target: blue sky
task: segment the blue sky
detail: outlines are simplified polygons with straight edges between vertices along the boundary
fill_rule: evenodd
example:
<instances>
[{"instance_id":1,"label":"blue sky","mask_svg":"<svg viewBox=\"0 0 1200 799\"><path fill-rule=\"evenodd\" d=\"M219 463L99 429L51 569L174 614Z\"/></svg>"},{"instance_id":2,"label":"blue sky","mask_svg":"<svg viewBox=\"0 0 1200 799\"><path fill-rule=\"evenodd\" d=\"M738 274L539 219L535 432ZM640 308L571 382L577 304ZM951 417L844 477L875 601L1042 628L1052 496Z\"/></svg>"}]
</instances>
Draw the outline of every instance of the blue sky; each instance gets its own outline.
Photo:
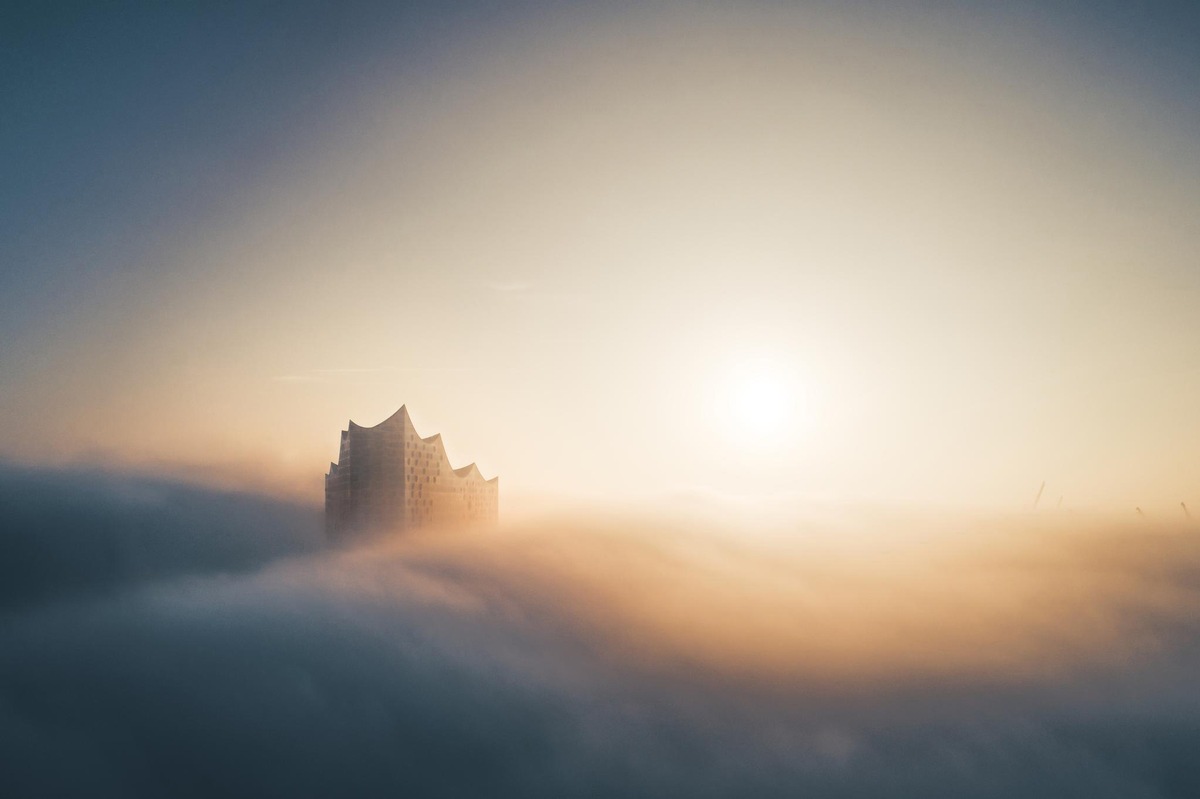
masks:
<instances>
[{"instance_id":1,"label":"blue sky","mask_svg":"<svg viewBox=\"0 0 1200 799\"><path fill-rule=\"evenodd\" d=\"M76 3L8 3L0 13L0 93L5 111L0 127L0 263L4 263L0 332L10 344L76 310L113 275L132 268L177 228L199 225L226 201L264 173L280 154L321 133L369 77L399 77L452 67L457 50L479 46L492 33L516 26L537 26L575 4L488 3ZM923 15L972 21L980 29L1018 26L1068 51L1071 67L1149 100L1181 130L1200 130L1200 9L1193 3L1116 2L908 4ZM858 3L859 13L870 14L873 5Z\"/></svg>"},{"instance_id":2,"label":"blue sky","mask_svg":"<svg viewBox=\"0 0 1200 799\"><path fill-rule=\"evenodd\" d=\"M242 321L254 313L264 331L320 325L273 295L291 281L312 282L314 292L330 290L313 272L347 270L363 281L380 269L329 258L295 268L223 267L220 255L194 253L229 241L233 252L251 251L242 228L287 219L310 189L314 207L387 218L371 198L384 192L364 179L374 152L385 152L405 165L382 172L421 186L459 185L464 196L480 189L458 171L475 169L495 183L523 164L519 136L543 136L538 146L572 156L573 121L612 101L595 88L645 62L647 92L664 79L662 99L630 100L632 122L653 134L656 108L720 81L722 57L756 70L750 28L738 19L786 18L802 51L807 15L842 32L827 47L862 47L849 56L825 53L832 69L905 69L927 55L933 91L963 91L945 106L1019 115L1027 105L1043 116L1033 130L1061 137L1045 147L1045 159L1075 135L1081 152L1108 152L1105 168L1146 174L1144 187L1124 177L1089 181L1087 158L1071 179L1074 196L1115 189L1113 213L1155 218L1178 197L1185 218L1200 160L1200 11L1191 3L1066 2L976 3L326 3L9 3L0 12L0 406L8 418L9 459L28 459L30 440L58 436L58 452L80 454L110 446L128 420L80 407L118 403L123 392L168 414L163 397L195 380L242 379L241 371L191 363L208 347L214 364L258 336ZM435 273L469 282L523 287L477 303L481 315L514 334L495 338L518 355L544 334L574 324L629 326L624 299L596 318L556 310L512 315L497 303L577 296L578 285L558 285L546 264L520 272L518 259L484 276L427 243L424 268L389 263L397 284L423 285ZM498 233L463 228L481 214L451 199L426 219L420 212L432 189L394 194L407 202L403 225L440 230L445 248ZM1157 287L1195 288L1196 274L1179 263L1197 232L1170 218L1172 255L1140 268ZM78 421L75 431L31 433L29 411L54 405ZM347 364L284 362L278 347L253 364L268 376ZM771 282L764 266L762 297L812 296L811 287ZM694 86L652 56L655 48L701 75ZM1155 341L1200 341L1200 328L1180 322ZM462 308L464 294L447 288L434 298L451 317ZM721 26L729 27L729 52L713 52L709 73L703 48L721 41ZM1152 327L1162 315L1156 299L1132 326ZM77 431L109 425L111 439L84 442ZM587 49L589 65L571 73L571 47ZM596 267L589 279L621 286L623 281ZM546 62L580 84L536 72ZM965 97L971 91L998 91L995 108L985 99ZM492 354L458 366L491 367L499 356ZM387 148L377 147L378 129L393 125ZM508 124L504 115L519 106L527 122ZM1073 332L1080 340L1105 331L1080 325ZM239 307L245 294L263 295L253 309ZM554 249L530 239L521 254ZM1155 414L1129 399L1125 413ZM953 120L938 118L930 128L954 130ZM591 270L564 262L562 275ZM1117 358L1104 367L1112 375L1126 363ZM538 120L553 120L557 133L542 131ZM330 409L354 403L329 397Z\"/></svg>"}]
</instances>

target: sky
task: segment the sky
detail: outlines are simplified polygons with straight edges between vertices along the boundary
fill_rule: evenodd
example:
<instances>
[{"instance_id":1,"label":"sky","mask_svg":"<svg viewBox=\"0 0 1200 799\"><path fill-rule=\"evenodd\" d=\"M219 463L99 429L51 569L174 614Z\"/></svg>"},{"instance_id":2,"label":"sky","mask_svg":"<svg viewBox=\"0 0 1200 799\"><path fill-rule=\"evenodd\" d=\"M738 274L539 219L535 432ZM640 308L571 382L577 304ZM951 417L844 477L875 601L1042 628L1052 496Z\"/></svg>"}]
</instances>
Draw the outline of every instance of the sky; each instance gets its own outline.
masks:
<instances>
[{"instance_id":1,"label":"sky","mask_svg":"<svg viewBox=\"0 0 1200 799\"><path fill-rule=\"evenodd\" d=\"M1044 480L1047 505L1169 514L1190 498L1200 507L1200 272L1200 50L1200 12L1187 3L345 3L6 4L0 16L0 459L19 465L94 464L255 486L314 502L347 420L371 426L407 403L422 434L442 432L455 466L477 460L487 476L499 474L505 514L560 498L607 503L685 501L701 496L754 506L826 503L1026 508Z\"/></svg>"}]
</instances>

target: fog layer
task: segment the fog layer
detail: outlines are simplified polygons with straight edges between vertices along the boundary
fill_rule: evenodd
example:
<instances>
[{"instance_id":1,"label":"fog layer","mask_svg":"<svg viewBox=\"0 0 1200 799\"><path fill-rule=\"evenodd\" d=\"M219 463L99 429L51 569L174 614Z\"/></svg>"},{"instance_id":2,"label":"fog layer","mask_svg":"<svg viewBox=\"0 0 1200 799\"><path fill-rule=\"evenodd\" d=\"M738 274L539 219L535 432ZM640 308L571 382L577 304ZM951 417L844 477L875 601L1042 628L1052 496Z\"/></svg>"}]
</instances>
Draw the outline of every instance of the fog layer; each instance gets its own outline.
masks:
<instances>
[{"instance_id":1,"label":"fog layer","mask_svg":"<svg viewBox=\"0 0 1200 799\"><path fill-rule=\"evenodd\" d=\"M855 513L768 529L633 517L560 518L484 534L432 533L336 550L320 547L318 514L310 508L140 479L5 470L0 478L0 787L1 795L478 796L1184 797L1200 793L1200 771L1191 755L1200 729L1200 695L1193 683L1200 657L1200 530L1061 515L967 518Z\"/></svg>"}]
</instances>

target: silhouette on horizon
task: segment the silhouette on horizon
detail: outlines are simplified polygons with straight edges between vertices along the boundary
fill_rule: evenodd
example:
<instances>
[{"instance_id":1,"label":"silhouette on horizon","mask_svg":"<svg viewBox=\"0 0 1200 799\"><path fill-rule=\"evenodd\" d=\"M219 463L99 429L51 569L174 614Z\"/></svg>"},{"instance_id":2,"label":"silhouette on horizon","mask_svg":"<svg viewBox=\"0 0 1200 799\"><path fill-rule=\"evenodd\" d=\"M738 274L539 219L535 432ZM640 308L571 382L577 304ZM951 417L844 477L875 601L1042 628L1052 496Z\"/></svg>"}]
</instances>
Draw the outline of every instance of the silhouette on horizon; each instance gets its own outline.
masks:
<instances>
[{"instance_id":1,"label":"silhouette on horizon","mask_svg":"<svg viewBox=\"0 0 1200 799\"><path fill-rule=\"evenodd\" d=\"M325 509L326 533L332 539L342 539L351 534L369 531L395 533L427 526L494 525L498 518L498 476L487 481L474 463L457 469L451 466L439 433L423 439L417 432L405 405L394 414L374 427L363 427L350 421L347 430L342 430L338 463L332 463L325 477Z\"/></svg>"}]
</instances>

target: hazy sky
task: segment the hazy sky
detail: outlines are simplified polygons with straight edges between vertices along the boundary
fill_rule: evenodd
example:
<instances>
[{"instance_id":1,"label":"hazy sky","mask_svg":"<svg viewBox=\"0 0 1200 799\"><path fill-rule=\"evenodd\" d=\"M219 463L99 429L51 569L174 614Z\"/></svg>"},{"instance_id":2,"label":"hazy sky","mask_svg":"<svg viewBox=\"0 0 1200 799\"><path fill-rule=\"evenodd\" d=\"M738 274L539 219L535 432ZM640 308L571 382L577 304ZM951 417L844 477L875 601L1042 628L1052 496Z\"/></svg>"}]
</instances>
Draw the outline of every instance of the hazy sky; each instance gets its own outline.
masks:
<instances>
[{"instance_id":1,"label":"hazy sky","mask_svg":"<svg viewBox=\"0 0 1200 799\"><path fill-rule=\"evenodd\" d=\"M347 418L373 425L407 402L422 433L443 432L457 466L472 459L500 479L506 505L556 495L622 500L719 494L736 500L1027 506L1041 481L1067 506L1173 508L1200 493L1200 13L1191 4L1145 3L458 3L395 4L52 4L0 10L0 457L21 462L115 459L132 466L253 480L315 498Z\"/></svg>"}]
</instances>

